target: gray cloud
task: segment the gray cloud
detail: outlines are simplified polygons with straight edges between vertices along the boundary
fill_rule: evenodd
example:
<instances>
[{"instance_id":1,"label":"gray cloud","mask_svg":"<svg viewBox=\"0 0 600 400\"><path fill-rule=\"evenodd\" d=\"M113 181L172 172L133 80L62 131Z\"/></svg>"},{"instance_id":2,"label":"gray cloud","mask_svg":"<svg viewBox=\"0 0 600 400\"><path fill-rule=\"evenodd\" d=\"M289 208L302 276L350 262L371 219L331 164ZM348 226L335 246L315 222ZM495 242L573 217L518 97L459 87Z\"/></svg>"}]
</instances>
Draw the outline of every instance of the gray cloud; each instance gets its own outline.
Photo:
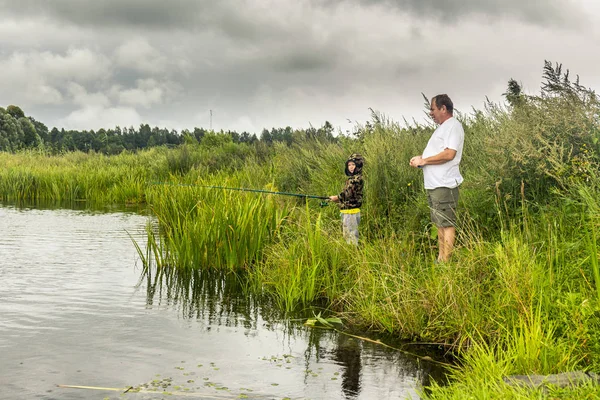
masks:
<instances>
[{"instance_id":1,"label":"gray cloud","mask_svg":"<svg viewBox=\"0 0 600 400\"><path fill-rule=\"evenodd\" d=\"M0 0L0 9L3 13L23 18L44 17L83 27L99 27L104 28L125 27L132 29L187 30L198 31L217 30L236 40L248 41L286 33L289 26L298 26L301 15L287 13L280 3L263 0L168 0L107 0L97 1L63 0L42 1L34 0ZM426 19L436 19L442 23L451 24L476 17L502 17L542 25L559 25L568 26L587 19L582 7L572 0L553 0L535 1L513 0L305 0L299 2L307 5L306 9L315 8L334 9L340 7L345 8L353 6L373 6Z\"/></svg>"},{"instance_id":2,"label":"gray cloud","mask_svg":"<svg viewBox=\"0 0 600 400\"><path fill-rule=\"evenodd\" d=\"M22 0L18 3L10 0L0 0L0 9L3 14L25 19L30 18L44 18L86 28L99 28L104 29L125 28L129 30L182 30L192 32L201 32L215 30L222 32L234 39L246 41L275 34L278 29L284 29L286 21L269 18L269 10L260 6L260 2L245 0L221 0L217 1L207 0L107 0L97 1L63 0L42 1L36 0Z\"/></svg>"},{"instance_id":3,"label":"gray cloud","mask_svg":"<svg viewBox=\"0 0 600 400\"><path fill-rule=\"evenodd\" d=\"M105 27L124 26L142 26L154 28L169 28L188 27L194 25L204 5L210 3L201 1L185 0L154 1L138 0L129 0L125 1L117 0L90 1L68 0L39 1L35 0L23 0L16 2L9 0L0 1L0 8L3 12L22 17L42 16L81 26L101 26Z\"/></svg>"},{"instance_id":4,"label":"gray cloud","mask_svg":"<svg viewBox=\"0 0 600 400\"><path fill-rule=\"evenodd\" d=\"M423 18L435 18L444 23L453 24L461 20L478 16L503 17L541 25L553 25L574 26L577 22L587 18L582 9L577 3L567 0L546 0L542 1L514 0L354 0L361 4L369 6L377 6L393 8ZM337 3L343 3L348 0L337 0Z\"/></svg>"},{"instance_id":5,"label":"gray cloud","mask_svg":"<svg viewBox=\"0 0 600 400\"><path fill-rule=\"evenodd\" d=\"M519 79L535 91L539 85L544 58L562 62L585 80L594 71L596 52L580 52L579 48L594 49L600 37L574 29L553 29L568 26L581 11L580 4L561 9L558 0L537 1L497 0L299 0L291 3L278 0L171 0L106 0L102 1L58 0L49 1L23 0L19 2L0 0L0 66L4 72L0 79L0 107L15 102L35 118L51 124L71 124L78 128L135 124L141 121L176 128L208 127L209 109L214 111L214 127L259 130L266 126L304 126L329 121L368 120L370 106L398 120L403 116L422 116L421 91L431 96L444 91L452 95L459 109L468 110L471 104L478 106L486 97L499 98L509 78ZM581 5L594 0L581 0Z\"/></svg>"}]
</instances>

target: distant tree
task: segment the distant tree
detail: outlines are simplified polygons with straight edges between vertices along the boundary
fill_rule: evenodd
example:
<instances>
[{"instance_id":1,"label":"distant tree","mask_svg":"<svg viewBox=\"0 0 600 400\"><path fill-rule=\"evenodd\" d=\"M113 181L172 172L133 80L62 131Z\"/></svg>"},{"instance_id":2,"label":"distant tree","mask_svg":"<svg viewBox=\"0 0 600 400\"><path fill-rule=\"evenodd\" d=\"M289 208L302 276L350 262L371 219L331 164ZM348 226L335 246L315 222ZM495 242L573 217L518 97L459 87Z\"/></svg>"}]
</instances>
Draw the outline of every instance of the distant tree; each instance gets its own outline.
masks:
<instances>
[{"instance_id":1,"label":"distant tree","mask_svg":"<svg viewBox=\"0 0 600 400\"><path fill-rule=\"evenodd\" d=\"M58 144L60 137L60 131L55 127L53 127L48 136L48 140L50 143L51 147L55 150L59 150Z\"/></svg>"},{"instance_id":2,"label":"distant tree","mask_svg":"<svg viewBox=\"0 0 600 400\"><path fill-rule=\"evenodd\" d=\"M205 129L195 127L193 133L196 138L197 142L201 142L203 137L204 137L207 132Z\"/></svg>"},{"instance_id":3,"label":"distant tree","mask_svg":"<svg viewBox=\"0 0 600 400\"><path fill-rule=\"evenodd\" d=\"M153 127L150 139L148 143L148 147L152 146L150 145L157 146L161 146L166 144L167 142L166 132L165 132L157 127ZM151 140L152 144L150 142Z\"/></svg>"},{"instance_id":4,"label":"distant tree","mask_svg":"<svg viewBox=\"0 0 600 400\"><path fill-rule=\"evenodd\" d=\"M322 128L323 132L328 136L333 136L334 128L332 124L329 121L325 121L325 122Z\"/></svg>"},{"instance_id":5,"label":"distant tree","mask_svg":"<svg viewBox=\"0 0 600 400\"><path fill-rule=\"evenodd\" d=\"M133 132L134 139L133 144L134 142L134 148L137 149L148 147L149 140L153 133L152 130L148 124L141 124L138 132Z\"/></svg>"},{"instance_id":6,"label":"distant tree","mask_svg":"<svg viewBox=\"0 0 600 400\"><path fill-rule=\"evenodd\" d=\"M18 119L11 114L8 109L1 109L0 114L0 139L1 146L0 150L5 151L15 151L23 147L23 143L24 135L22 127Z\"/></svg>"},{"instance_id":7,"label":"distant tree","mask_svg":"<svg viewBox=\"0 0 600 400\"><path fill-rule=\"evenodd\" d=\"M11 114L7 112L8 111L0 107L0 151L13 151L13 142L16 135L16 128L14 125L14 119Z\"/></svg>"},{"instance_id":8,"label":"distant tree","mask_svg":"<svg viewBox=\"0 0 600 400\"><path fill-rule=\"evenodd\" d=\"M256 142L258 140L255 134L251 134L245 131L240 135L240 143L245 143L252 144Z\"/></svg>"},{"instance_id":9,"label":"distant tree","mask_svg":"<svg viewBox=\"0 0 600 400\"><path fill-rule=\"evenodd\" d=\"M61 129L61 150L66 151L73 151L77 150L77 147L75 142L73 138L73 132L71 131L66 131L63 129L65 128Z\"/></svg>"},{"instance_id":10,"label":"distant tree","mask_svg":"<svg viewBox=\"0 0 600 400\"><path fill-rule=\"evenodd\" d=\"M240 135L238 132L234 131L228 131L227 133L229 134L232 139L233 143L240 143Z\"/></svg>"},{"instance_id":11,"label":"distant tree","mask_svg":"<svg viewBox=\"0 0 600 400\"><path fill-rule=\"evenodd\" d=\"M182 140L180 136L177 132L177 131L173 129L173 130L169 131L166 129L162 130L165 132L167 145L177 146L178 145L182 143Z\"/></svg>"},{"instance_id":12,"label":"distant tree","mask_svg":"<svg viewBox=\"0 0 600 400\"><path fill-rule=\"evenodd\" d=\"M13 105L9 105L6 110L12 117L16 119L23 118L25 117L25 115L21 108L17 106Z\"/></svg>"},{"instance_id":13,"label":"distant tree","mask_svg":"<svg viewBox=\"0 0 600 400\"><path fill-rule=\"evenodd\" d=\"M232 151L238 151L230 144L252 144L262 156L267 156L272 149L268 148L275 142L285 143L289 146L306 139L335 141L333 124L326 121L322 127L315 129L312 125L309 129L293 131L292 127L263 129L259 140L256 135L245 131L240 134L233 130L215 132L195 127L192 133L186 129L179 134L176 130L156 127L152 128L147 124L140 124L139 129L132 127L124 128L118 127L106 129L102 128L96 132L60 129L53 127L50 131L47 126L31 117L27 117L21 108L11 104L5 109L0 107L0 151L14 151L24 148L32 148L43 146L56 152L71 151L77 150L86 152L93 151L108 154L117 154L123 150L135 151L149 147L164 146L174 147L186 143L193 143L197 142L210 147L225 145Z\"/></svg>"},{"instance_id":14,"label":"distant tree","mask_svg":"<svg viewBox=\"0 0 600 400\"><path fill-rule=\"evenodd\" d=\"M23 133L23 143L24 147L29 148L36 148L41 145L42 141L36 130L34 125L29 118L22 117L17 120L20 126Z\"/></svg>"},{"instance_id":15,"label":"distant tree","mask_svg":"<svg viewBox=\"0 0 600 400\"><path fill-rule=\"evenodd\" d=\"M36 120L32 117L30 115L29 119L33 124L37 133L40 137L42 141L42 142L46 143L49 139L49 131L47 126L41 122L40 122Z\"/></svg>"},{"instance_id":16,"label":"distant tree","mask_svg":"<svg viewBox=\"0 0 600 400\"><path fill-rule=\"evenodd\" d=\"M184 129L181 133L181 138L183 143L188 144L197 144L198 142L193 134L188 129ZM151 147L149 143L148 147Z\"/></svg>"},{"instance_id":17,"label":"distant tree","mask_svg":"<svg viewBox=\"0 0 600 400\"><path fill-rule=\"evenodd\" d=\"M260 141L265 143L270 144L273 142L273 138L271 133L267 129L263 129L262 133L261 134Z\"/></svg>"}]
</instances>

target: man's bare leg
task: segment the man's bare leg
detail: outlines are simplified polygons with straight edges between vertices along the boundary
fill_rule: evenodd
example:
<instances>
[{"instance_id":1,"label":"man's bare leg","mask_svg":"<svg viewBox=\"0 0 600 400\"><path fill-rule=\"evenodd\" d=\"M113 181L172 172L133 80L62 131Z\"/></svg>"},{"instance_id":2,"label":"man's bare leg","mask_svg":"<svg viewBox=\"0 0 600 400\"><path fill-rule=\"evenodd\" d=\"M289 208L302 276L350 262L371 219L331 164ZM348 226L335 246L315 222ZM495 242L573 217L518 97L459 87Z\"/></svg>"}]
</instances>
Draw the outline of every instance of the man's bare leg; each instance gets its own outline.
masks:
<instances>
[{"instance_id":1,"label":"man's bare leg","mask_svg":"<svg viewBox=\"0 0 600 400\"><path fill-rule=\"evenodd\" d=\"M451 254L453 250L455 239L455 227L438 227L438 240L439 252L438 261L443 262L449 261Z\"/></svg>"}]
</instances>

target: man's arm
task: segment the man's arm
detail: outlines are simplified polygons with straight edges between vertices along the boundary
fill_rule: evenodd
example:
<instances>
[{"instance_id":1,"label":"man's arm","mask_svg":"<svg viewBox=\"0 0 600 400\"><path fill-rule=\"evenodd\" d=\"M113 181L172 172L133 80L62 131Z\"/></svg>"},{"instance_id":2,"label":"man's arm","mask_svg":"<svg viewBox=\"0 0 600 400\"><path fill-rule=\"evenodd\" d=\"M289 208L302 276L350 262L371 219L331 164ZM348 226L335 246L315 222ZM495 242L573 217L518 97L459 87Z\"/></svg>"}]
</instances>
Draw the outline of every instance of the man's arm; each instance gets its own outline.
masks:
<instances>
[{"instance_id":1,"label":"man's arm","mask_svg":"<svg viewBox=\"0 0 600 400\"><path fill-rule=\"evenodd\" d=\"M422 156L418 156L414 157L410 160L410 165L414 167L421 167L427 165L436 165L443 164L454 159L458 151L448 148L446 148L441 152L435 155L426 158L422 158Z\"/></svg>"}]
</instances>

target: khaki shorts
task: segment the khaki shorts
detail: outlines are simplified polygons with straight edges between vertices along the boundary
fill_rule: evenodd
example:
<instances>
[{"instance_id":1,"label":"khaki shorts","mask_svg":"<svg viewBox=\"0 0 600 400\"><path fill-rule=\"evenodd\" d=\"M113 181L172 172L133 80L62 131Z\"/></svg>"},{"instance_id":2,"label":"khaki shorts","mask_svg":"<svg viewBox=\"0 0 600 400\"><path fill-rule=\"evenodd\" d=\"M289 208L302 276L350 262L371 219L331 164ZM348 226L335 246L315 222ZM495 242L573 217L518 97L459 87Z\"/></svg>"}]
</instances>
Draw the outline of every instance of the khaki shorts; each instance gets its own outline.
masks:
<instances>
[{"instance_id":1,"label":"khaki shorts","mask_svg":"<svg viewBox=\"0 0 600 400\"><path fill-rule=\"evenodd\" d=\"M427 196L430 209L431 220L437 227L451 227L456 225L456 211L459 195L459 191L458 187L452 189L444 187L432 189L427 189Z\"/></svg>"}]
</instances>

